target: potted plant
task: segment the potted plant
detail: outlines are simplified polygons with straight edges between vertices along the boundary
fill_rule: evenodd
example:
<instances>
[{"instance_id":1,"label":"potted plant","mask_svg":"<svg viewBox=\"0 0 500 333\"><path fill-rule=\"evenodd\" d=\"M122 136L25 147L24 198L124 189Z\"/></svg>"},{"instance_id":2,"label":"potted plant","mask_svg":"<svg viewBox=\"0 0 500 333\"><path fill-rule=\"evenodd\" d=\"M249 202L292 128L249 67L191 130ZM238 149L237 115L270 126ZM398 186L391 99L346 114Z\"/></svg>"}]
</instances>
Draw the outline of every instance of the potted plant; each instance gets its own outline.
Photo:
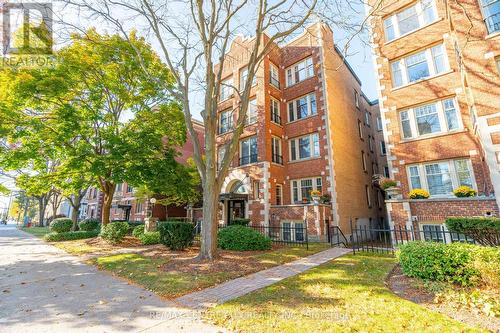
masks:
<instances>
[{"instance_id":1,"label":"potted plant","mask_svg":"<svg viewBox=\"0 0 500 333\"><path fill-rule=\"evenodd\" d=\"M461 186L456 189L453 192L456 197L472 197L477 195L477 191L467 186Z\"/></svg>"},{"instance_id":2,"label":"potted plant","mask_svg":"<svg viewBox=\"0 0 500 333\"><path fill-rule=\"evenodd\" d=\"M385 191L388 198L394 198L398 196L400 192L397 181L387 178L380 180L380 187Z\"/></svg>"},{"instance_id":3,"label":"potted plant","mask_svg":"<svg viewBox=\"0 0 500 333\"><path fill-rule=\"evenodd\" d=\"M426 190L422 189L415 189L411 191L410 191L408 195L410 199L428 199L430 195Z\"/></svg>"},{"instance_id":4,"label":"potted plant","mask_svg":"<svg viewBox=\"0 0 500 333\"><path fill-rule=\"evenodd\" d=\"M317 190L312 190L310 193L312 199L316 204L319 203L320 198L321 196L321 192Z\"/></svg>"},{"instance_id":5,"label":"potted plant","mask_svg":"<svg viewBox=\"0 0 500 333\"><path fill-rule=\"evenodd\" d=\"M331 195L327 193L325 194L323 194L320 198L320 202L323 204L329 204L331 201Z\"/></svg>"}]
</instances>

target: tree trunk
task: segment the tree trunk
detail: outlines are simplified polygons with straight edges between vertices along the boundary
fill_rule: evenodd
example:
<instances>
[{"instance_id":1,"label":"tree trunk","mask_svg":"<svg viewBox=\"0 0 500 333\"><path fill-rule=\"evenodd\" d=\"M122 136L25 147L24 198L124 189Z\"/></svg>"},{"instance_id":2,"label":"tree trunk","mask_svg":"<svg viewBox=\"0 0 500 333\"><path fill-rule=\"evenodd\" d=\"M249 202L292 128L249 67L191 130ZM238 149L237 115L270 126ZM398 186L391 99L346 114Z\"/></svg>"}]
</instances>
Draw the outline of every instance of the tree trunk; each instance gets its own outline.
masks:
<instances>
[{"instance_id":1,"label":"tree trunk","mask_svg":"<svg viewBox=\"0 0 500 333\"><path fill-rule=\"evenodd\" d=\"M202 260L206 259L210 260L214 259L217 254L217 243L218 221L218 216L219 190L216 184L215 175L215 171L209 172L207 169L207 176L203 190L203 218L201 232L201 242L200 253L198 258Z\"/></svg>"},{"instance_id":2,"label":"tree trunk","mask_svg":"<svg viewBox=\"0 0 500 333\"><path fill-rule=\"evenodd\" d=\"M103 187L102 189L104 196L102 211L102 224L105 225L109 223L110 223L110 211L115 190L115 185L109 182L105 182Z\"/></svg>"},{"instance_id":3,"label":"tree trunk","mask_svg":"<svg viewBox=\"0 0 500 333\"><path fill-rule=\"evenodd\" d=\"M38 198L39 206L39 226L43 227L45 224L44 225L45 216L45 212L47 204L45 196L40 196L42 197ZM24 221L23 222L24 224Z\"/></svg>"},{"instance_id":4,"label":"tree trunk","mask_svg":"<svg viewBox=\"0 0 500 333\"><path fill-rule=\"evenodd\" d=\"M78 215L81 205L81 198L78 196L73 196L75 197L71 200L72 210L71 215L71 219L73 223L72 228L73 231L76 231L77 229Z\"/></svg>"}]
</instances>

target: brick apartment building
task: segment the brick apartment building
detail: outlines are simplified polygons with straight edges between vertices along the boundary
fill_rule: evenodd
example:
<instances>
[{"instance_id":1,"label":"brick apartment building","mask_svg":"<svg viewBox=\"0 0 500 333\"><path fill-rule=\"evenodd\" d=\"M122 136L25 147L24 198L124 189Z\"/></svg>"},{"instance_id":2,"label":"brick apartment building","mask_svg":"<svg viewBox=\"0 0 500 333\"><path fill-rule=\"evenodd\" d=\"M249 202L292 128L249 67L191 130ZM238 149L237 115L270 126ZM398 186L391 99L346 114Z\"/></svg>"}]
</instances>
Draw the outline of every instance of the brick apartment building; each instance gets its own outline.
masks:
<instances>
[{"instance_id":1,"label":"brick apartment building","mask_svg":"<svg viewBox=\"0 0 500 333\"><path fill-rule=\"evenodd\" d=\"M382 194L372 184L372 175L385 172L387 164L381 150L385 145L379 141L383 138L378 103L368 101L361 91L361 82L334 44L333 33L326 24L318 23L307 28L301 35L284 45L274 45L258 68L250 99L246 126L240 140L240 146L223 185L220 197L220 224L228 224L235 217L250 218L252 225L298 227L306 221L310 238L325 238L328 225L339 226L348 234L351 218L356 224L377 225L384 222L384 206ZM246 68L250 51L254 44L254 38L237 37L232 43L223 70L224 87L220 97L219 114L218 156L221 157L237 119L234 112L240 102L229 86L239 84L247 75ZM329 203L311 204L310 190L317 190L331 198ZM293 238L301 235L287 235Z\"/></svg>"},{"instance_id":2,"label":"brick apartment building","mask_svg":"<svg viewBox=\"0 0 500 333\"><path fill-rule=\"evenodd\" d=\"M110 217L111 221L112 220L142 221L147 217L150 212L150 203L142 199L138 199L135 195L134 188L125 182L116 185ZM104 198L103 193L96 188L90 188L85 198L86 206L86 211L85 218L100 218L102 213L102 207ZM187 211L185 206L169 206L168 209L164 206L156 204L153 209L153 216L165 221L168 213L168 217L186 217ZM178 150L180 154L176 159L179 163L186 163L189 158L193 156L193 145L189 135L186 143ZM193 119L193 124L198 136L199 141L203 146L204 142L204 126L202 122Z\"/></svg>"},{"instance_id":3,"label":"brick apartment building","mask_svg":"<svg viewBox=\"0 0 500 333\"><path fill-rule=\"evenodd\" d=\"M449 216L471 216L498 215L500 197L500 0L467 0L458 2L439 0L421 0L371 1L371 15L372 39L375 56L374 62L378 78L379 101L386 145L390 177L399 182L401 194L398 198L386 201L390 226L417 226L422 230L435 230ZM478 196L470 198L455 198L452 191L462 184L477 189ZM428 200L408 200L408 191L420 187L431 193Z\"/></svg>"}]
</instances>

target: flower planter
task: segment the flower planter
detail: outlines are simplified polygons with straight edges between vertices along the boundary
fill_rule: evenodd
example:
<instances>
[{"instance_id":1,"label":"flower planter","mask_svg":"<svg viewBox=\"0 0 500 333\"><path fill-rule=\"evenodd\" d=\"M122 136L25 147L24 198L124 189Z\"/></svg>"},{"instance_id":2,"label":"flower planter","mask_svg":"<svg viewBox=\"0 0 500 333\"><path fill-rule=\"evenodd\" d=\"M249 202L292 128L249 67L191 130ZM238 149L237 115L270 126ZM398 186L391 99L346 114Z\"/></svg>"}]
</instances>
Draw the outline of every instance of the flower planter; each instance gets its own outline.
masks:
<instances>
[{"instance_id":1,"label":"flower planter","mask_svg":"<svg viewBox=\"0 0 500 333\"><path fill-rule=\"evenodd\" d=\"M397 199L400 195L400 188L398 187L390 187L386 189L385 190L387 199Z\"/></svg>"}]
</instances>

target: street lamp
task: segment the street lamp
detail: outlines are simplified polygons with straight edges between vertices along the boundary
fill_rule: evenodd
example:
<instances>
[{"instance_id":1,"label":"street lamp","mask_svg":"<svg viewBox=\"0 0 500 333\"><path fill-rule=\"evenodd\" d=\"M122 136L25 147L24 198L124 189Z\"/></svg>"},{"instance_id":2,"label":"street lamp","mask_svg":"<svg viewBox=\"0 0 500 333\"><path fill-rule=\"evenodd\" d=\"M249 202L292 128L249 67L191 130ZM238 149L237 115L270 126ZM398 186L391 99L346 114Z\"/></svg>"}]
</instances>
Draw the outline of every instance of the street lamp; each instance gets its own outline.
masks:
<instances>
[{"instance_id":1,"label":"street lamp","mask_svg":"<svg viewBox=\"0 0 500 333\"><path fill-rule=\"evenodd\" d=\"M149 202L151 203L150 216L148 217L152 217L153 215L153 210L156 203L157 199L153 197L154 198L150 198Z\"/></svg>"}]
</instances>

